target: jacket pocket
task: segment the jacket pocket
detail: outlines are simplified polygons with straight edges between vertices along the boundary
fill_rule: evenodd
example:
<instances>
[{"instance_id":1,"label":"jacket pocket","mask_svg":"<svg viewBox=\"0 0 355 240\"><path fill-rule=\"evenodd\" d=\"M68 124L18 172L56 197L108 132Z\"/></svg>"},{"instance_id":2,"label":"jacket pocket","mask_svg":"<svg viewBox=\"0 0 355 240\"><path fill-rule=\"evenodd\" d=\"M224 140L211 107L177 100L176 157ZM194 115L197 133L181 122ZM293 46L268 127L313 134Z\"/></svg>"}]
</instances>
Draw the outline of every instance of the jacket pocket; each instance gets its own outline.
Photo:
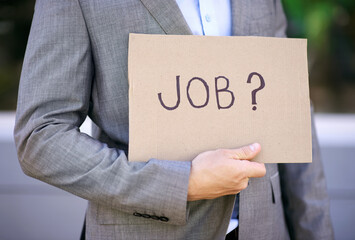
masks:
<instances>
[{"instance_id":1,"label":"jacket pocket","mask_svg":"<svg viewBox=\"0 0 355 240\"><path fill-rule=\"evenodd\" d=\"M277 172L271 176L270 179L271 188L272 196L272 202L275 204L281 201L281 190L280 183L279 172Z\"/></svg>"}]
</instances>

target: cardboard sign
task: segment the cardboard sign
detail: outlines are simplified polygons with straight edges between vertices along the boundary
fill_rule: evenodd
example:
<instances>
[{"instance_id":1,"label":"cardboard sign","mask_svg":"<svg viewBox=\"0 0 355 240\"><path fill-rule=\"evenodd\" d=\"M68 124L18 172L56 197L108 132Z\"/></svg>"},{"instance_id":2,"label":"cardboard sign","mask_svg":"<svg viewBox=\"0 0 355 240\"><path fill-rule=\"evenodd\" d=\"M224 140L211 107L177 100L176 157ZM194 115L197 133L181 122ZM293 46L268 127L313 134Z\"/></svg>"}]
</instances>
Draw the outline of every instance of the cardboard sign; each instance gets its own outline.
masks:
<instances>
[{"instance_id":1,"label":"cardboard sign","mask_svg":"<svg viewBox=\"0 0 355 240\"><path fill-rule=\"evenodd\" d=\"M306 40L257 37L219 37L130 34L128 65L129 93L129 161L147 161L152 158L164 160L191 160L201 152L221 148L235 148L255 142L261 143L262 151L254 161L269 163L312 162L311 124L306 44Z\"/></svg>"}]
</instances>

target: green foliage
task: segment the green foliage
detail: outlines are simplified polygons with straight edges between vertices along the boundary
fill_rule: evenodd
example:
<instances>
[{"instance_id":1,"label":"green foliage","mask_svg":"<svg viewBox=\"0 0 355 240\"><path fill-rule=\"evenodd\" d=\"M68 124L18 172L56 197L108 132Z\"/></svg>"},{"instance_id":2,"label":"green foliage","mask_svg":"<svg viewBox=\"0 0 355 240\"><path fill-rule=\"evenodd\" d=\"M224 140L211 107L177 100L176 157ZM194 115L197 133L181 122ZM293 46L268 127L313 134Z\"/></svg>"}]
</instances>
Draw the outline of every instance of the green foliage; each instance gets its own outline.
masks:
<instances>
[{"instance_id":1,"label":"green foliage","mask_svg":"<svg viewBox=\"0 0 355 240\"><path fill-rule=\"evenodd\" d=\"M302 37L308 39L309 43L312 47L319 48L319 50L324 50L328 41L328 37L331 26L332 21L334 18L334 8L335 10L337 5L332 1L326 0L322 1L290 0L283 0L286 11L290 22L292 27L290 30L289 34L295 37Z\"/></svg>"},{"instance_id":2,"label":"green foliage","mask_svg":"<svg viewBox=\"0 0 355 240\"><path fill-rule=\"evenodd\" d=\"M17 91L21 68L29 31L34 7L34 0L13 0L3 1L0 2L0 110L14 110L16 107Z\"/></svg>"},{"instance_id":3,"label":"green foliage","mask_svg":"<svg viewBox=\"0 0 355 240\"><path fill-rule=\"evenodd\" d=\"M289 24L288 33L289 37L308 38L310 69L311 96L316 104L321 107L321 111L355 112L355 72L355 31L355 0L282 0Z\"/></svg>"}]
</instances>

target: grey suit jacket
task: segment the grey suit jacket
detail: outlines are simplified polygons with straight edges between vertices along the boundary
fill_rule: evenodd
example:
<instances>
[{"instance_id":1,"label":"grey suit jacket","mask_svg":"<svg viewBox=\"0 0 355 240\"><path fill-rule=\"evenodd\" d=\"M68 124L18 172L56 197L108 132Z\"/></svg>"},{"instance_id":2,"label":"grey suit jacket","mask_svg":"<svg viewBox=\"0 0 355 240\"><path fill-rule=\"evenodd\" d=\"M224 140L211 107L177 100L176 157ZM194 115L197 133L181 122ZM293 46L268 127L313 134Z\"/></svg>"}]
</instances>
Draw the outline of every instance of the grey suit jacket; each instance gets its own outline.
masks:
<instances>
[{"instance_id":1,"label":"grey suit jacket","mask_svg":"<svg viewBox=\"0 0 355 240\"><path fill-rule=\"evenodd\" d=\"M21 76L16 123L14 134L20 163L24 173L89 200L86 218L87 239L224 239L235 197L227 196L212 200L186 202L191 161L179 162L150 159L147 163L127 162L128 134L128 92L127 69L128 33L173 34L192 34L174 0L38 0L36 6ZM313 164L267 164L267 175L260 179L251 179L249 187L240 193L239 239L331 239L332 233L325 182L315 133L313 142L314 154ZM285 36L285 19L279 0L232 0L233 35ZM88 114L95 124L93 138L80 132L79 127Z\"/></svg>"}]
</instances>

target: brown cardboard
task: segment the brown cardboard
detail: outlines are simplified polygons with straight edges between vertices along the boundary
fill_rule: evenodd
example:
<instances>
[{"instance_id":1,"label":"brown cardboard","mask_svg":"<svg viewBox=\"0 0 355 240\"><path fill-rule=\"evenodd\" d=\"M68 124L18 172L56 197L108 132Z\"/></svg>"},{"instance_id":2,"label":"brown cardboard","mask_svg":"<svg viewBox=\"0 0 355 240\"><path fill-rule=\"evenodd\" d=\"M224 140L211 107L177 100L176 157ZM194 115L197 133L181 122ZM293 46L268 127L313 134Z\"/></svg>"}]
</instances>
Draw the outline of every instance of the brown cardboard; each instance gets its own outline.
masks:
<instances>
[{"instance_id":1,"label":"brown cardboard","mask_svg":"<svg viewBox=\"0 0 355 240\"><path fill-rule=\"evenodd\" d=\"M289 39L258 37L219 37L130 34L128 65L129 91L129 161L147 161L152 158L164 160L191 160L201 152L221 148L236 148L256 141L262 145L262 151L254 161L270 163L312 162L312 150L310 108L306 46L307 42L303 39ZM177 108L177 81L180 87L180 100ZM207 88L210 99L206 105ZM252 101L253 90L255 94L255 105ZM230 82L226 91L227 82L226 77ZM218 96L216 95L216 80ZM264 83L262 88L262 78Z\"/></svg>"}]
</instances>

